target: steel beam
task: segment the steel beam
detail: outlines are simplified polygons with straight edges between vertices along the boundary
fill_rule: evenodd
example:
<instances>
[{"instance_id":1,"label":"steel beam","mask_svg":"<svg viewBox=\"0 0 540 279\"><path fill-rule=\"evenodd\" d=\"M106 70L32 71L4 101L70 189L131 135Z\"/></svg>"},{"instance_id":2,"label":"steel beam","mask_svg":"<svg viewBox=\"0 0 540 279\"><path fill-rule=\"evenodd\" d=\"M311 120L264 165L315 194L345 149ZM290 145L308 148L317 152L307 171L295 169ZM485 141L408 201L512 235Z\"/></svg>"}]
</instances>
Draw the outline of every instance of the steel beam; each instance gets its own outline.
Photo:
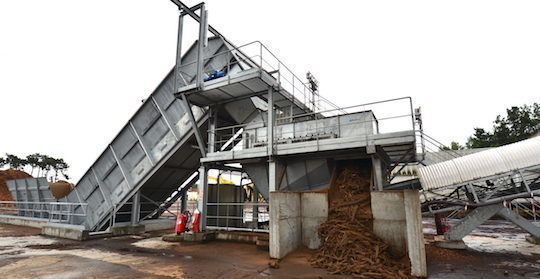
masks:
<instances>
[{"instance_id":1,"label":"steel beam","mask_svg":"<svg viewBox=\"0 0 540 279\"><path fill-rule=\"evenodd\" d=\"M125 169L122 165L122 163L120 159L117 155L112 145L109 145L109 147L118 166L129 188L131 189L131 184L125 171Z\"/></svg>"},{"instance_id":2,"label":"steel beam","mask_svg":"<svg viewBox=\"0 0 540 279\"><path fill-rule=\"evenodd\" d=\"M155 166L155 162L153 157L152 157L150 152L148 146L144 143L142 138L137 131L132 121L129 121L129 124L138 141L142 148L145 154L148 158L151 165L154 166Z\"/></svg>"},{"instance_id":3,"label":"steel beam","mask_svg":"<svg viewBox=\"0 0 540 279\"><path fill-rule=\"evenodd\" d=\"M155 107L156 107L160 114L163 118L166 124L173 135L175 137L176 141L179 141L181 137L181 135L179 135L177 130L173 128L173 126L170 120L166 114L164 109L160 107L156 100L155 99L153 95L151 98L151 99Z\"/></svg>"},{"instance_id":4,"label":"steel beam","mask_svg":"<svg viewBox=\"0 0 540 279\"><path fill-rule=\"evenodd\" d=\"M180 94L181 98L181 100L188 115L198 144L199 148L200 151L203 158L206 157L206 150L202 135L199 129L197 121L196 121L190 104L186 95L184 94Z\"/></svg>"},{"instance_id":5,"label":"steel beam","mask_svg":"<svg viewBox=\"0 0 540 279\"><path fill-rule=\"evenodd\" d=\"M201 18L190 8L179 0L172 0L170 1L177 5L179 9L180 9L191 17L198 22L200 22ZM215 35L221 38L227 43L235 48L234 44L229 41L220 33L214 28L210 25L208 25L208 30ZM197 7L203 3L201 3L197 5L192 8L199 8L201 7Z\"/></svg>"},{"instance_id":6,"label":"steel beam","mask_svg":"<svg viewBox=\"0 0 540 279\"><path fill-rule=\"evenodd\" d=\"M507 220L512 222L535 237L540 239L540 228L536 226L528 220L524 218L507 208L503 208L498 212L498 216L499 215Z\"/></svg>"},{"instance_id":7,"label":"steel beam","mask_svg":"<svg viewBox=\"0 0 540 279\"><path fill-rule=\"evenodd\" d=\"M465 217L459 223L453 227L447 232L445 234L445 239L452 241L459 241L468 234L472 232L475 228L489 219L500 211L503 207L502 203L495 204L477 208L470 213Z\"/></svg>"}]
</instances>

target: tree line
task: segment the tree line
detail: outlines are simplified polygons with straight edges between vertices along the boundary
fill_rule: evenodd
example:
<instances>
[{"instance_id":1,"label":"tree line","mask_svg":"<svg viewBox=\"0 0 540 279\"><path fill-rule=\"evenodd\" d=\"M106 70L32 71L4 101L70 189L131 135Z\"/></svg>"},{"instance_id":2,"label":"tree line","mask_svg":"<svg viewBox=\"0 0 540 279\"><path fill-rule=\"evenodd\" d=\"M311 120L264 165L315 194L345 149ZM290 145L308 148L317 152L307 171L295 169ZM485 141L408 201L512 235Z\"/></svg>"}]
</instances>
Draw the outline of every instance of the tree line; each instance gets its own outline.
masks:
<instances>
[{"instance_id":1,"label":"tree line","mask_svg":"<svg viewBox=\"0 0 540 279\"><path fill-rule=\"evenodd\" d=\"M442 146L441 150L457 150L473 148L496 147L516 142L530 138L540 133L540 103L534 103L531 105L524 105L520 107L514 106L506 110L506 116L498 115L493 123L492 131L488 131L483 128L474 128L474 133L468 139L464 146L455 141L451 142L450 146Z\"/></svg>"},{"instance_id":2,"label":"tree line","mask_svg":"<svg viewBox=\"0 0 540 279\"><path fill-rule=\"evenodd\" d=\"M54 178L54 180L58 180L61 174L65 179L70 179L66 172L69 166L62 158L56 158L43 154L38 153L34 153L22 158L12 154L6 154L6 157L0 157L0 168L6 166L13 169L22 170L26 167L30 167L30 174L34 177L34 171L37 171L35 177L45 177L49 178L49 174L51 174L50 178Z\"/></svg>"}]
</instances>

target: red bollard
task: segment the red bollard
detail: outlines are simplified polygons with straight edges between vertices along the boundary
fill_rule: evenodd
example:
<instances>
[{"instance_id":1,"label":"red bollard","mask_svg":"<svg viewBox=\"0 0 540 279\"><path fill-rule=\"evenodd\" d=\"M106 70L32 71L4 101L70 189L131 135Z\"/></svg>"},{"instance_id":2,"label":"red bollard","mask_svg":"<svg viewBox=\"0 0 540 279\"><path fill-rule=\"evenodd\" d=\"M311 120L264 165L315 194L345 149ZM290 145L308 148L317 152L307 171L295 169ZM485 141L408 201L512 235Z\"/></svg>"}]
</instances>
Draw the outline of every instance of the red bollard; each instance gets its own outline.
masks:
<instances>
[{"instance_id":1,"label":"red bollard","mask_svg":"<svg viewBox=\"0 0 540 279\"><path fill-rule=\"evenodd\" d=\"M178 235L184 232L186 227L187 220L187 216L183 214L181 214L177 216L177 217L175 229L176 234Z\"/></svg>"},{"instance_id":2,"label":"red bollard","mask_svg":"<svg viewBox=\"0 0 540 279\"><path fill-rule=\"evenodd\" d=\"M438 235L444 235L445 232L448 232L449 229L446 222L445 215L442 213L436 213L435 216L435 223L437 234Z\"/></svg>"},{"instance_id":3,"label":"red bollard","mask_svg":"<svg viewBox=\"0 0 540 279\"><path fill-rule=\"evenodd\" d=\"M195 209L193 216L192 227L192 231L195 232L200 232L200 213L198 209Z\"/></svg>"}]
</instances>

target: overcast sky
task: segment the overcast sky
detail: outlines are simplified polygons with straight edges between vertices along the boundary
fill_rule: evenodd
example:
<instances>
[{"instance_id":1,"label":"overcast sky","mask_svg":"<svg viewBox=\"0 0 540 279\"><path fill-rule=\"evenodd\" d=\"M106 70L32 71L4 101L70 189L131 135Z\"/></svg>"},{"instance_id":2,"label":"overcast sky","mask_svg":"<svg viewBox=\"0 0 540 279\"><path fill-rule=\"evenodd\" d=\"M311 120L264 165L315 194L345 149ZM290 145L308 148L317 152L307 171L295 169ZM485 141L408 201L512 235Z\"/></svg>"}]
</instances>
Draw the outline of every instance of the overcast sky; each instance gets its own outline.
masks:
<instances>
[{"instance_id":1,"label":"overcast sky","mask_svg":"<svg viewBox=\"0 0 540 279\"><path fill-rule=\"evenodd\" d=\"M422 106L425 132L446 144L453 140L464 143L475 127L490 128L496 115L505 113L506 108L540 101L540 1L253 1L226 1L208 0L209 22L237 46L256 40L261 41L302 78L309 69L321 83L321 94L341 106L364 103L405 96L412 96L415 107ZM167 0L98 0L92 1L62 0L0 1L0 105L3 120L0 130L0 154L11 153L21 156L36 152L64 158L71 166L70 173L76 182L104 149L174 64L178 13L176 6ZM191 6L199 2L185 0Z\"/></svg>"}]
</instances>

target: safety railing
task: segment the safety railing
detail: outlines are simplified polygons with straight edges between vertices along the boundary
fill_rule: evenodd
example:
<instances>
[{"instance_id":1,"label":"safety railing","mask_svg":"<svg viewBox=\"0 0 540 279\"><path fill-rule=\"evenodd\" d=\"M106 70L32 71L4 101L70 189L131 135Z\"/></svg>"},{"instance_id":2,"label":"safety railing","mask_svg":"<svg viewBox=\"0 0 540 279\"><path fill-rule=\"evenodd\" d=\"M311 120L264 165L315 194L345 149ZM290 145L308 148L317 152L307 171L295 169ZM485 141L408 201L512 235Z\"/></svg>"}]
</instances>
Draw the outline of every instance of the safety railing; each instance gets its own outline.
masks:
<instances>
[{"instance_id":1,"label":"safety railing","mask_svg":"<svg viewBox=\"0 0 540 279\"><path fill-rule=\"evenodd\" d=\"M417 130L417 144L418 144L417 149L422 151L420 160L429 163L436 163L453 159L458 158L464 155L455 150L445 149L445 145L439 141L428 135L421 130Z\"/></svg>"},{"instance_id":2,"label":"safety railing","mask_svg":"<svg viewBox=\"0 0 540 279\"><path fill-rule=\"evenodd\" d=\"M288 117L277 118L273 131L273 141L275 145L303 141L317 141L330 138L337 138L378 134L407 131L415 131L415 123L411 97L404 97L395 99L369 103L329 110L293 115L291 121L279 121ZM232 149L231 144L237 149L264 146L268 143L266 122L253 122L252 123L222 127L207 131L215 134L216 142L215 152ZM250 137L246 144L246 136ZM223 149L226 144L229 149ZM238 144L243 140L244 144Z\"/></svg>"},{"instance_id":3,"label":"safety railing","mask_svg":"<svg viewBox=\"0 0 540 279\"><path fill-rule=\"evenodd\" d=\"M275 79L281 93L290 99L291 103L301 108L306 112L311 112L338 108L337 106L317 93L312 90L308 83L303 81L299 78L279 59L264 45L260 41L256 41L231 49L217 53L202 60L203 68L203 76L199 78L202 80L197 82L197 71L198 61L183 61L181 65L177 67L179 88L196 84L202 82L224 78L228 78L232 75L251 69L258 69L263 71ZM213 63L218 60L225 63Z\"/></svg>"},{"instance_id":4,"label":"safety railing","mask_svg":"<svg viewBox=\"0 0 540 279\"><path fill-rule=\"evenodd\" d=\"M86 203L53 202L31 202L9 201L0 201L0 215L9 216L13 216L28 217L44 219L54 223L60 223L75 224L76 220L80 220L86 217L87 207Z\"/></svg>"},{"instance_id":5,"label":"safety railing","mask_svg":"<svg viewBox=\"0 0 540 279\"><path fill-rule=\"evenodd\" d=\"M269 232L268 221L269 223L269 207L268 203L222 203L217 202L213 203L207 203L206 229L216 230L265 232Z\"/></svg>"}]
</instances>

